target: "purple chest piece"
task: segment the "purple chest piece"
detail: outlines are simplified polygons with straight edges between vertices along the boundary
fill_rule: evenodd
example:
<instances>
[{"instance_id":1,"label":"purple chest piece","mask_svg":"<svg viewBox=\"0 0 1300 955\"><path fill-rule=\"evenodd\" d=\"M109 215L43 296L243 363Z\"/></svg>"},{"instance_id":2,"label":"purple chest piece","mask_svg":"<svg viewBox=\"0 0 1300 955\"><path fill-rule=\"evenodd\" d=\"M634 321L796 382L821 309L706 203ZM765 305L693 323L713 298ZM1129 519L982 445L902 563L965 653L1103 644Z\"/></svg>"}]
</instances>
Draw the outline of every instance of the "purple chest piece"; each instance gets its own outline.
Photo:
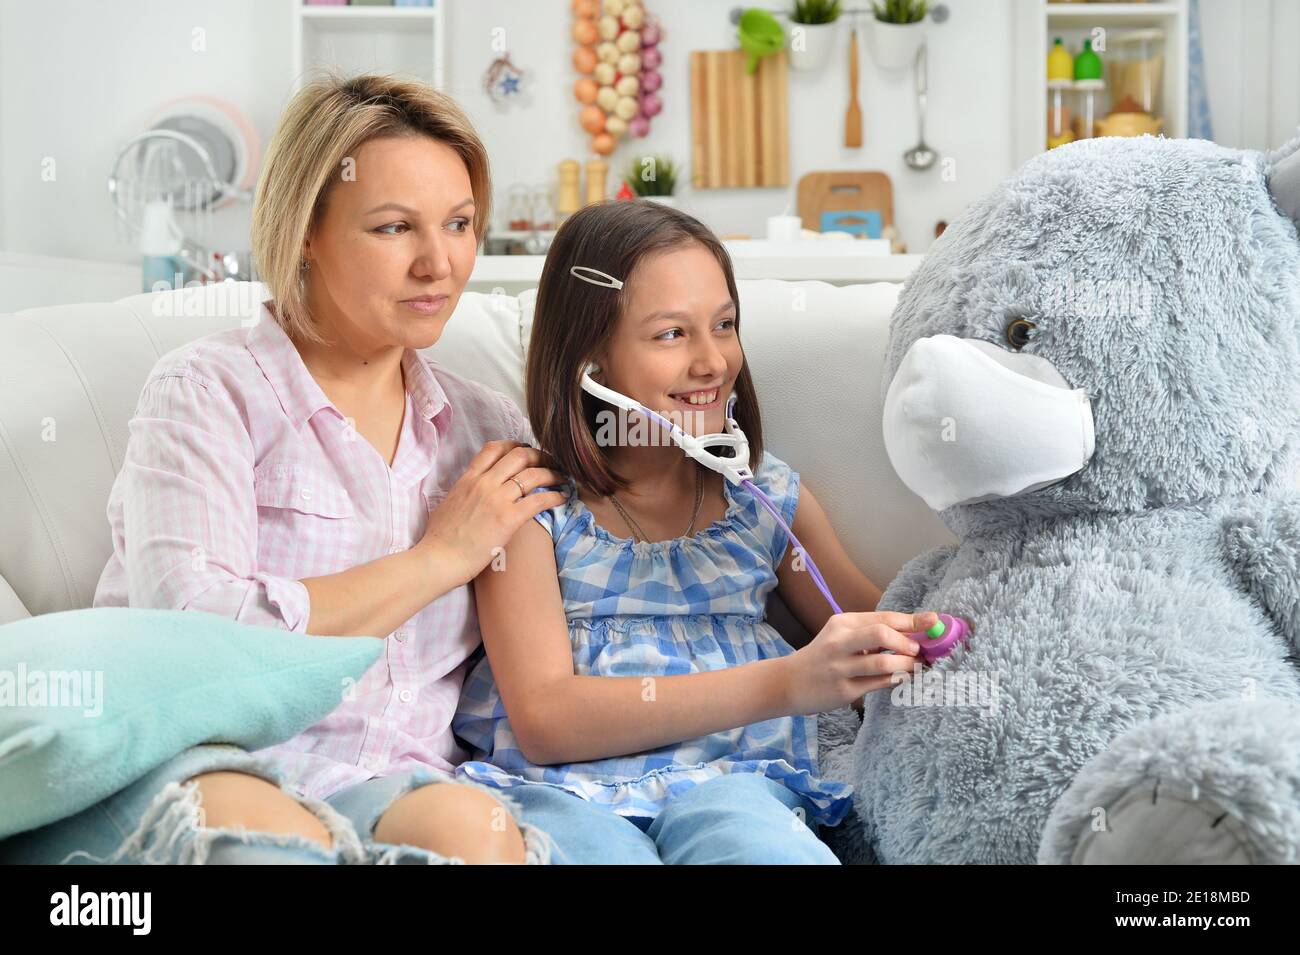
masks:
<instances>
[{"instance_id":1,"label":"purple chest piece","mask_svg":"<svg viewBox=\"0 0 1300 955\"><path fill-rule=\"evenodd\" d=\"M931 663L949 654L953 648L965 640L971 634L971 628L963 618L941 613L938 622L926 631L911 632L907 635L921 646L918 655L927 663Z\"/></svg>"}]
</instances>

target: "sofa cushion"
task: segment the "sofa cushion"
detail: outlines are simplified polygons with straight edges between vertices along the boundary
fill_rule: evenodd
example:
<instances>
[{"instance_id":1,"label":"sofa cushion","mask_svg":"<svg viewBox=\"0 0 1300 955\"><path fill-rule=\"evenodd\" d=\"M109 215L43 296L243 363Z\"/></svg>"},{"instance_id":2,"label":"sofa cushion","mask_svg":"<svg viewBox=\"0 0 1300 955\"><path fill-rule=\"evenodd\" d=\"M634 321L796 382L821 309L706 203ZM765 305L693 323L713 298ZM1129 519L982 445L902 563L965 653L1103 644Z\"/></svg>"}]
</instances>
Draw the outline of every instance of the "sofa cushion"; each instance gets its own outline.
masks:
<instances>
[{"instance_id":1,"label":"sofa cushion","mask_svg":"<svg viewBox=\"0 0 1300 955\"><path fill-rule=\"evenodd\" d=\"M206 612L104 607L43 614L0 627L0 807L0 839L72 815L126 786L190 746L223 741L252 751L288 740L329 714L380 654L384 641L375 637L322 637L236 623Z\"/></svg>"}]
</instances>

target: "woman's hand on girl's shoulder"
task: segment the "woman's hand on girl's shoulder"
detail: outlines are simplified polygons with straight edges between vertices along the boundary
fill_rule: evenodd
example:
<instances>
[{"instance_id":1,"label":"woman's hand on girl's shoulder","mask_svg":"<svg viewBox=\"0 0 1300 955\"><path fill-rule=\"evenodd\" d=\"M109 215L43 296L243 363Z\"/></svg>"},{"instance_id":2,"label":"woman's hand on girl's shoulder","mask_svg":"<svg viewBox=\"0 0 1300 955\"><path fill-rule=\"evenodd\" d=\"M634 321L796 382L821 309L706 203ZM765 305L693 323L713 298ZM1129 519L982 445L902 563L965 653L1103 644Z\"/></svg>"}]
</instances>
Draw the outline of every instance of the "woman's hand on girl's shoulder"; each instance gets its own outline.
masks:
<instances>
[{"instance_id":1,"label":"woman's hand on girl's shoulder","mask_svg":"<svg viewBox=\"0 0 1300 955\"><path fill-rule=\"evenodd\" d=\"M543 511L564 503L568 498L567 492L547 490L534 494L536 489L562 486L567 482L563 475L547 466L550 462L549 456L537 449L511 441L489 441L475 456L445 498L430 514L424 535L416 547L430 550L459 568L459 576L467 583L501 554L519 528Z\"/></svg>"}]
</instances>

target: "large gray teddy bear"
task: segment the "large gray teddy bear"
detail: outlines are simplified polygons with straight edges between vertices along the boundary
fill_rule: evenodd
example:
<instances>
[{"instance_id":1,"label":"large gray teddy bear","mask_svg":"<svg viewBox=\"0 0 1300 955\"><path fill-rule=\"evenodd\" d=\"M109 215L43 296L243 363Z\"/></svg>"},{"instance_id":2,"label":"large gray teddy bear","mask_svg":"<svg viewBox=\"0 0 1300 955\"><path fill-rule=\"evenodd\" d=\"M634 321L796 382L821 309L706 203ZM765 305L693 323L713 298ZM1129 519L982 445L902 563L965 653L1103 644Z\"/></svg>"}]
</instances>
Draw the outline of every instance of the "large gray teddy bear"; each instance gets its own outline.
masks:
<instances>
[{"instance_id":1,"label":"large gray teddy bear","mask_svg":"<svg viewBox=\"0 0 1300 955\"><path fill-rule=\"evenodd\" d=\"M823 732L824 761L856 786L856 814L831 839L844 860L891 863L1300 862L1300 293L1300 136L1272 153L1225 148L1206 141L1144 137L1083 140L1044 153L967 210L945 232L904 287L894 312L882 384L891 461L960 541L914 557L886 589L880 610L931 609L966 618L975 631L966 643L898 687L868 694L861 728L831 721ZM942 420L928 420L951 383L956 404ZM1020 387L1001 369L1042 382ZM969 400L983 380L988 400Z\"/></svg>"}]
</instances>

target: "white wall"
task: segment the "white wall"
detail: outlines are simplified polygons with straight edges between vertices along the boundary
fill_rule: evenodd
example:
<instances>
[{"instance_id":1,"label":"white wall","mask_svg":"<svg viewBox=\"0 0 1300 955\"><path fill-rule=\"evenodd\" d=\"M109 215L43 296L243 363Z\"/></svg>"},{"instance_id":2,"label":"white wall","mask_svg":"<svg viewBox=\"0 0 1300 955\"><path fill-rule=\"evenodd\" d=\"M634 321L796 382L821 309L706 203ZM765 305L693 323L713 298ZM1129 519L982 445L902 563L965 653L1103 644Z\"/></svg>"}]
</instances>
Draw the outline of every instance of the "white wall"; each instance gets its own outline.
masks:
<instances>
[{"instance_id":1,"label":"white wall","mask_svg":"<svg viewBox=\"0 0 1300 955\"><path fill-rule=\"evenodd\" d=\"M0 251L124 262L137 261L136 251L118 237L104 184L118 144L143 128L146 118L168 99L192 93L217 94L243 109L267 142L290 89L290 0L0 0ZM853 151L841 146L847 93L847 30L828 68L817 74L790 74L791 189L683 191L685 207L721 233L761 234L764 219L793 203L793 182L808 170L849 168L882 169L894 179L896 219L911 251L925 251L937 219L950 220L968 203L1011 172L1011 17L1014 0L946 0L953 14L943 25L930 25L930 94L926 141L955 162L956 180L943 182L938 165L923 174L905 169L900 156L917 138L911 75L884 74L862 54L860 96L864 112L865 146ZM577 127L572 85L569 0L450 0L447 84L475 120L492 156L501 212L506 186L550 180L560 159L587 157L587 138ZM1256 147L1279 145L1300 121L1300 91L1295 52L1300 46L1300 4L1293 0L1204 0L1203 27L1216 138L1223 143ZM650 136L614 154L614 171L620 171L634 151L669 152L684 160L689 156L689 50L732 47L734 32L726 17L733 0L648 0L665 24L664 112L654 120ZM532 108L497 114L481 87L482 75L494 55L489 43L493 27L503 27L515 63L534 72ZM249 213L246 205L218 213L214 241L223 246L246 247ZM56 181L42 181L42 162L49 156L56 162ZM206 30L206 51L191 48L194 28Z\"/></svg>"},{"instance_id":2,"label":"white wall","mask_svg":"<svg viewBox=\"0 0 1300 955\"><path fill-rule=\"evenodd\" d=\"M1294 136L1300 123L1300 0L1201 0L1201 24L1206 71L1209 77L1208 96L1215 141L1229 145L1257 149L1275 148Z\"/></svg>"},{"instance_id":3,"label":"white wall","mask_svg":"<svg viewBox=\"0 0 1300 955\"><path fill-rule=\"evenodd\" d=\"M105 182L120 144L145 128L148 117L170 99L200 92L227 99L244 111L264 139L270 137L290 83L288 0L0 0L0 125L5 141L0 163L0 250L109 261L138 261L138 253L119 239ZM217 213L216 244L247 248L248 205ZM205 29L206 51L192 50L194 28ZM55 180L45 182L41 172L46 158L54 159Z\"/></svg>"}]
</instances>

